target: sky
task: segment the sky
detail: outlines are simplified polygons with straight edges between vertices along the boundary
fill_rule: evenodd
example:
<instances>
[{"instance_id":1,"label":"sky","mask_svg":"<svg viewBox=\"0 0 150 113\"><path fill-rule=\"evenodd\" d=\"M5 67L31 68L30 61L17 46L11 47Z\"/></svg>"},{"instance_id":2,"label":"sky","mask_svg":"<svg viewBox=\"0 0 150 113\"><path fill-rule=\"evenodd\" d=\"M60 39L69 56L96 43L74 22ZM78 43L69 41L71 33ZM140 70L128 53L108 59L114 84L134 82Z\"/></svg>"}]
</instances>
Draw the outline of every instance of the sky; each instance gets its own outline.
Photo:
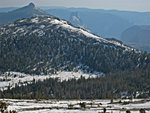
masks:
<instances>
[{"instance_id":1,"label":"sky","mask_svg":"<svg viewBox=\"0 0 150 113\"><path fill-rule=\"evenodd\" d=\"M113 9L122 10L133 11L146 12L150 12L150 0L0 0L0 7L21 7L26 5L32 2L37 6L60 6L69 7L84 8L101 9Z\"/></svg>"}]
</instances>

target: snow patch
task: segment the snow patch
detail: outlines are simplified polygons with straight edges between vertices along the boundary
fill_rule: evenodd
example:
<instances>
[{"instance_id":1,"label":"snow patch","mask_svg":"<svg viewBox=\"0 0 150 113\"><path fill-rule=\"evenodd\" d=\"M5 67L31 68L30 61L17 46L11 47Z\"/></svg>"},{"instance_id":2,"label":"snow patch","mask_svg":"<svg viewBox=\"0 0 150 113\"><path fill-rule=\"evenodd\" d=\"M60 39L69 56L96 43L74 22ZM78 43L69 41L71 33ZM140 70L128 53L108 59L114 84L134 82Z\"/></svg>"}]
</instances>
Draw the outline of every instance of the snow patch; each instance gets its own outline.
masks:
<instances>
[{"instance_id":1,"label":"snow patch","mask_svg":"<svg viewBox=\"0 0 150 113\"><path fill-rule=\"evenodd\" d=\"M45 28L45 25L41 25L40 27L41 29Z\"/></svg>"},{"instance_id":2,"label":"snow patch","mask_svg":"<svg viewBox=\"0 0 150 113\"><path fill-rule=\"evenodd\" d=\"M30 20L32 21L30 22L37 23L39 22L39 18L37 17Z\"/></svg>"},{"instance_id":3,"label":"snow patch","mask_svg":"<svg viewBox=\"0 0 150 113\"><path fill-rule=\"evenodd\" d=\"M86 79L91 78L95 78L101 75L100 73L100 75L92 74L88 74L84 73L81 71L76 72L72 72L62 71L64 72L59 72L56 74L55 75L51 75L51 78L57 78L61 81L67 80L65 81L67 81L71 79L77 79L75 80L82 78L80 77L84 77Z\"/></svg>"}]
</instances>

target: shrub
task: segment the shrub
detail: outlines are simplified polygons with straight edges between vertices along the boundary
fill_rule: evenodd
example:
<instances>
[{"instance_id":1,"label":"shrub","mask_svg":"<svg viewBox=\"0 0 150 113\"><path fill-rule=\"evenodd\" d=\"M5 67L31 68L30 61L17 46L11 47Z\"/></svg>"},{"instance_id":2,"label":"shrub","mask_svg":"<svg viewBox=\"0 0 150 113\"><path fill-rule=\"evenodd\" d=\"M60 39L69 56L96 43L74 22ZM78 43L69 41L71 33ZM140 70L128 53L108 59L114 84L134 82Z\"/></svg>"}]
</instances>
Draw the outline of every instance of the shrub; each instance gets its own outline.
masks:
<instances>
[{"instance_id":1,"label":"shrub","mask_svg":"<svg viewBox=\"0 0 150 113\"><path fill-rule=\"evenodd\" d=\"M75 105L69 104L68 107L68 109L73 109L73 106Z\"/></svg>"},{"instance_id":2,"label":"shrub","mask_svg":"<svg viewBox=\"0 0 150 113\"><path fill-rule=\"evenodd\" d=\"M86 103L84 102L79 104L81 108L86 108Z\"/></svg>"},{"instance_id":3,"label":"shrub","mask_svg":"<svg viewBox=\"0 0 150 113\"><path fill-rule=\"evenodd\" d=\"M0 103L1 112L4 113L5 112L7 108L7 104L3 102Z\"/></svg>"},{"instance_id":4,"label":"shrub","mask_svg":"<svg viewBox=\"0 0 150 113\"><path fill-rule=\"evenodd\" d=\"M146 113L144 109L140 109L140 113Z\"/></svg>"},{"instance_id":5,"label":"shrub","mask_svg":"<svg viewBox=\"0 0 150 113\"><path fill-rule=\"evenodd\" d=\"M131 113L130 110L127 110L126 113Z\"/></svg>"}]
</instances>

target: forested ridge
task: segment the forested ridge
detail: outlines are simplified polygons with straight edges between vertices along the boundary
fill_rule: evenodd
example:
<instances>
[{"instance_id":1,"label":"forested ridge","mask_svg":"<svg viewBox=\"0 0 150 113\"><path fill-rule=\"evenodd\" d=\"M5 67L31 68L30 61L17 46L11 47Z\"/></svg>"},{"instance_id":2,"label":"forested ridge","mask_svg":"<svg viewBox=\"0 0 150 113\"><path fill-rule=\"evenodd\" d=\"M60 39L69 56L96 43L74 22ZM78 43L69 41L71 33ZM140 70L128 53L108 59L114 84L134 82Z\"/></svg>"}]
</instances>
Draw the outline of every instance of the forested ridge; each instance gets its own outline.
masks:
<instances>
[{"instance_id":1,"label":"forested ridge","mask_svg":"<svg viewBox=\"0 0 150 113\"><path fill-rule=\"evenodd\" d=\"M1 93L1 97L20 98L58 98L63 99L80 98L84 99L95 98L112 98L112 96L117 98L121 96L121 92L127 91L129 95L133 95L137 91L145 92L149 91L148 87L150 82L149 76L150 62L150 54L145 52L139 51L123 44L123 43L113 39L104 39L88 32L80 28L76 28L72 26L68 22L52 17L31 17L33 18L18 20L13 23L5 25L0 27L0 70L1 73L10 72L19 72L32 75L45 75L54 74L60 71L81 71L85 73L101 72L105 74L96 78L87 79L83 78L76 80L72 80L60 82L59 80L49 79L42 81L35 82L33 79L33 83L26 86L17 87L12 89L8 88L8 90ZM146 93L144 96L150 95Z\"/></svg>"},{"instance_id":2,"label":"forested ridge","mask_svg":"<svg viewBox=\"0 0 150 113\"><path fill-rule=\"evenodd\" d=\"M13 71L26 73L29 74L47 74L56 72L60 70L67 70L71 71L77 68L79 68L84 71L92 72L94 71L107 73L112 71L119 70L134 70L138 68L141 69L145 69L149 65L150 59L150 55L147 53L141 52L129 47L125 46L121 43L114 41L110 41L106 39L102 39L98 37L100 39L96 39L91 36L86 36L82 30L75 28L78 30L73 30L68 28L64 28L63 25L70 27L69 23L64 22L62 26L54 21L63 21L56 18L40 17L36 18L36 17L33 18L20 20L10 24L0 27L0 43L1 47L0 56L0 68L1 72ZM115 44L119 43L119 45Z\"/></svg>"}]
</instances>

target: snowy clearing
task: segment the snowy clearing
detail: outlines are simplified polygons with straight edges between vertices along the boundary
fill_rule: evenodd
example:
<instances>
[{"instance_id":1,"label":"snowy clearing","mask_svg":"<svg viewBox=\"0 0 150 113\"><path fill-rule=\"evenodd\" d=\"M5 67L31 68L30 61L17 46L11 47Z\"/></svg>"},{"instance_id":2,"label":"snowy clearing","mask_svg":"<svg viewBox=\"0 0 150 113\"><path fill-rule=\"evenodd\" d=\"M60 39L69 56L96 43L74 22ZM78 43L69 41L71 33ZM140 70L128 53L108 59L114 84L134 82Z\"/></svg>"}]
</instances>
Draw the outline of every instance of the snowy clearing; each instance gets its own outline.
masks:
<instances>
[{"instance_id":1,"label":"snowy clearing","mask_svg":"<svg viewBox=\"0 0 150 113\"><path fill-rule=\"evenodd\" d=\"M42 81L49 78L55 78L53 79L57 78L61 81L65 81L65 80L67 81L71 79L78 79L82 77L87 78L85 79L91 78L95 78L99 76L103 75L103 73L93 73L95 74L87 73L83 73L82 71L74 72L61 71L59 72L55 73L57 74L43 75L31 75L18 72L7 72L1 75L0 76L0 90L7 90L9 86L11 88L12 88L16 86L17 85L21 86L22 85L26 85L28 82L28 84L32 83L33 80L37 81L40 80Z\"/></svg>"},{"instance_id":2,"label":"snowy clearing","mask_svg":"<svg viewBox=\"0 0 150 113\"><path fill-rule=\"evenodd\" d=\"M53 100L31 100L7 99L0 99L0 101L2 101L8 104L8 111L12 110L16 110L19 113L101 113L105 107L107 112L108 113L126 113L126 110L130 110L131 112L132 113L139 113L139 110L142 108L146 110L146 113L149 113L150 111L150 100L148 99L142 100L138 99L134 100L121 100L121 101L122 103L118 103L120 100L115 100L116 103L113 104L110 104L110 100ZM80 107L80 103L85 103L85 108ZM129 104L125 105L123 103L124 101L129 102Z\"/></svg>"}]
</instances>

